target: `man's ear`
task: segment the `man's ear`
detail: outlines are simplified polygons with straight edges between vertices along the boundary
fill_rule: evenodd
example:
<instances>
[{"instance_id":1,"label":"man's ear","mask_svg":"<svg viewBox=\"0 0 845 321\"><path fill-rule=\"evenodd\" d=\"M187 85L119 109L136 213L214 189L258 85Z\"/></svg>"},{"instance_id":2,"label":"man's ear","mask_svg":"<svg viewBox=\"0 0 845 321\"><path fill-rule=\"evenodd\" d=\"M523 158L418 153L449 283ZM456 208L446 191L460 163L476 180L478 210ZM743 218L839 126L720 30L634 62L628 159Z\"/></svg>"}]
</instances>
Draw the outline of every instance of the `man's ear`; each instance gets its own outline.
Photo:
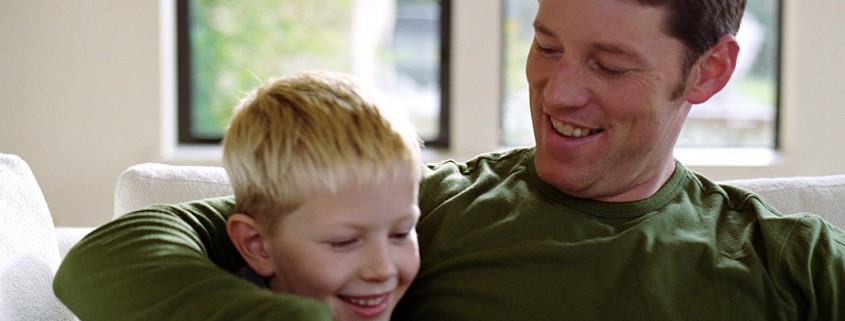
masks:
<instances>
[{"instance_id":1,"label":"man's ear","mask_svg":"<svg viewBox=\"0 0 845 321\"><path fill-rule=\"evenodd\" d=\"M264 246L264 236L255 219L245 214L239 213L235 213L230 216L227 221L227 232L234 245L250 267L259 275L263 277L271 277L274 273L274 267L271 259Z\"/></svg>"},{"instance_id":2,"label":"man's ear","mask_svg":"<svg viewBox=\"0 0 845 321\"><path fill-rule=\"evenodd\" d=\"M717 93L723 89L730 79L735 69L739 50L739 46L737 40L732 35L724 35L715 46L706 52L699 59L693 70L693 79L690 85L687 95L687 100L693 104L700 104L705 102Z\"/></svg>"}]
</instances>

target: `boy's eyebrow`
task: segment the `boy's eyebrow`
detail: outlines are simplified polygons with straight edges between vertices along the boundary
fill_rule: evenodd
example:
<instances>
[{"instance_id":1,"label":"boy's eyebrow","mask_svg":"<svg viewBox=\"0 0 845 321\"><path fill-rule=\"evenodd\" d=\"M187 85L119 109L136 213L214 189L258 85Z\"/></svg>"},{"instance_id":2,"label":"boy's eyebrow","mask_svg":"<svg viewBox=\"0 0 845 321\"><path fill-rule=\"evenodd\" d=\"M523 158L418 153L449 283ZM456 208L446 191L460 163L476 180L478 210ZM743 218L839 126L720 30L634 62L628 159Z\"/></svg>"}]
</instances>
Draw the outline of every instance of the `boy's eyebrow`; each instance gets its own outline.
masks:
<instances>
[{"instance_id":1,"label":"boy's eyebrow","mask_svg":"<svg viewBox=\"0 0 845 321\"><path fill-rule=\"evenodd\" d=\"M403 213L389 221L391 225L392 224L398 224L406 222L412 222L416 223L419 219L419 212L409 212L407 213ZM368 229L370 225L366 223L362 223L358 221L350 220L345 220L335 225L335 227L359 230L363 230Z\"/></svg>"}]
</instances>

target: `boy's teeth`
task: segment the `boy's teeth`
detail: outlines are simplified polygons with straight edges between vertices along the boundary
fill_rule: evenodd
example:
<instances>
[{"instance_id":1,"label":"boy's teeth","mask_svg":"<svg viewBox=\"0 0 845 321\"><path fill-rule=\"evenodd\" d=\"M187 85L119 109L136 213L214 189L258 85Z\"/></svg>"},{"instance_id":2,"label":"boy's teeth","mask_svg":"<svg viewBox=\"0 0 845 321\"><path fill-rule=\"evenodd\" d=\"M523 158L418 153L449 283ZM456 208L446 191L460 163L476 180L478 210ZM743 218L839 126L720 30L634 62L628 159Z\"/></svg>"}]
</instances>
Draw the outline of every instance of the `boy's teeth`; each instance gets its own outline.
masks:
<instances>
[{"instance_id":1,"label":"boy's teeth","mask_svg":"<svg viewBox=\"0 0 845 321\"><path fill-rule=\"evenodd\" d=\"M552 118L552 124L556 131L562 135L569 137L574 137L576 138L585 137L591 134L591 130L586 128L576 128L571 125L567 124L563 124L556 120Z\"/></svg>"},{"instance_id":2,"label":"boy's teeth","mask_svg":"<svg viewBox=\"0 0 845 321\"><path fill-rule=\"evenodd\" d=\"M363 306L376 306L380 304L385 300L385 296L381 296L370 298L362 298L350 297L342 296L341 298L346 301L356 305Z\"/></svg>"}]
</instances>

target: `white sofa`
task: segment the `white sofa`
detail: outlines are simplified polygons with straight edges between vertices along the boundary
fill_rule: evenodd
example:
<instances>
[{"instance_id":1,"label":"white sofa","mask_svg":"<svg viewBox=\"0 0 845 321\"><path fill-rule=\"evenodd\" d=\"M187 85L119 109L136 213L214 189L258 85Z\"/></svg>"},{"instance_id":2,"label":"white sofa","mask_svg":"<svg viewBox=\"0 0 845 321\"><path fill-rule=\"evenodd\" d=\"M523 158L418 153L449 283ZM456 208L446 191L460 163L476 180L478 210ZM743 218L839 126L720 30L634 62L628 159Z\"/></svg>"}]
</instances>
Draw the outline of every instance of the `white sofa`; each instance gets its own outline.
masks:
<instances>
[{"instance_id":1,"label":"white sofa","mask_svg":"<svg viewBox=\"0 0 845 321\"><path fill-rule=\"evenodd\" d=\"M222 167L200 166L177 166L154 163L145 163L130 167L118 177L115 192L113 217L116 218L126 213L155 204L170 204L211 197L233 195L227 174Z\"/></svg>"},{"instance_id":2,"label":"white sofa","mask_svg":"<svg viewBox=\"0 0 845 321\"><path fill-rule=\"evenodd\" d=\"M52 292L52 280L60 262L57 236L49 209L38 184L28 164L16 155L0 154L0 320L76 320L75 316L61 304Z\"/></svg>"},{"instance_id":3,"label":"white sofa","mask_svg":"<svg viewBox=\"0 0 845 321\"><path fill-rule=\"evenodd\" d=\"M54 227L49 210L39 187L25 161L14 155L0 154L0 253L0 320L75 320L74 316L58 302L52 291L52 279L64 253L93 228L72 228ZM176 166L153 163L145 163L130 167L118 177L115 190L114 217L157 203L172 203L233 194L227 176L223 168L204 166ZM809 212L821 215L829 222L845 230L845 175L816 177L795 177L734 180L725 183L755 191L784 213Z\"/></svg>"}]
</instances>

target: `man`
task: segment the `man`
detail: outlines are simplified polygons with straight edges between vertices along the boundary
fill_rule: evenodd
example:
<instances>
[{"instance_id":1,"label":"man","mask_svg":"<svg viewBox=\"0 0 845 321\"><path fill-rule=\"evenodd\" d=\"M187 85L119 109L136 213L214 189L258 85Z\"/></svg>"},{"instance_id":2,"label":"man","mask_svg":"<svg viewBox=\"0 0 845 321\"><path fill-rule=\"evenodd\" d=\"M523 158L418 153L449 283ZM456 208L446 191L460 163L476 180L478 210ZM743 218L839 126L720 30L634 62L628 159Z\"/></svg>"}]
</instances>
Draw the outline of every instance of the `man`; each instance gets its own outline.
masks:
<instances>
[{"instance_id":1,"label":"man","mask_svg":"<svg viewBox=\"0 0 845 321\"><path fill-rule=\"evenodd\" d=\"M731 77L739 49L735 37L746 1L742 0L654 1L640 0L541 0L535 23L536 36L529 55L526 73L529 86L536 147L482 155L466 163L446 162L426 167L420 187L421 219L418 226L421 260L420 273L393 314L395 320L680 320L836 320L845 319L845 234L813 215L783 216L750 192L716 184L675 162L672 148L689 109L718 93ZM232 210L230 198L135 213L104 228L71 252L61 268L56 283L57 295L76 312L94 318L108 315L212 319L249 310L254 318L271 318L301 307L303 321L308 313L304 299L268 295L238 283L236 279L207 261L208 257L228 271L242 266L218 229ZM167 276L188 271L195 272L185 279ZM93 282L99 290L82 292Z\"/></svg>"}]
</instances>

